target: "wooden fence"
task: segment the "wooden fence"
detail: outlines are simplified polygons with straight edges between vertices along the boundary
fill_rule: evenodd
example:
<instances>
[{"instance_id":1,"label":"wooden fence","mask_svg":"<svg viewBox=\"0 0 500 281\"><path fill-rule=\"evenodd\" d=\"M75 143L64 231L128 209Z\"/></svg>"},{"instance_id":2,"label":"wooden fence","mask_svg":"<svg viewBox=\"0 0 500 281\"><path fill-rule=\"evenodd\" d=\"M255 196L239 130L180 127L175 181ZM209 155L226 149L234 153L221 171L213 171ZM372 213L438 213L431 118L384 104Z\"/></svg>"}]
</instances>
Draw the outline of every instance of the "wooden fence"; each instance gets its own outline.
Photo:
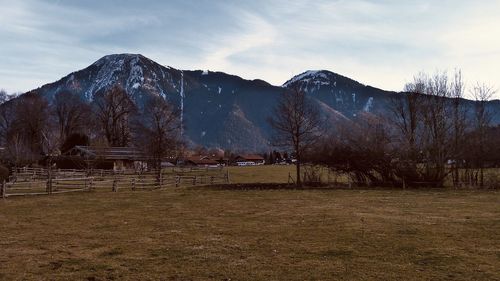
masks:
<instances>
[{"instance_id":1,"label":"wooden fence","mask_svg":"<svg viewBox=\"0 0 500 281\"><path fill-rule=\"evenodd\" d=\"M186 169L182 170L178 169L174 169L162 170L162 173L154 172L140 173L129 171L112 172L104 170L94 170L90 172L86 170L54 170L49 173L45 170L41 169L24 169L21 171L16 171L16 175L8 182L3 182L0 187L0 197L4 198L15 196L46 195L73 192L106 191L118 192L120 190L151 190L172 187L204 185L219 184L229 183L229 172L221 169Z\"/></svg>"},{"instance_id":2,"label":"wooden fence","mask_svg":"<svg viewBox=\"0 0 500 281\"><path fill-rule=\"evenodd\" d=\"M73 192L92 191L93 179L92 177L86 177L84 178L74 178L56 179L31 181L17 182L3 182L1 185L1 189L0 193L3 198L15 196L47 195L52 194L56 194Z\"/></svg>"}]
</instances>

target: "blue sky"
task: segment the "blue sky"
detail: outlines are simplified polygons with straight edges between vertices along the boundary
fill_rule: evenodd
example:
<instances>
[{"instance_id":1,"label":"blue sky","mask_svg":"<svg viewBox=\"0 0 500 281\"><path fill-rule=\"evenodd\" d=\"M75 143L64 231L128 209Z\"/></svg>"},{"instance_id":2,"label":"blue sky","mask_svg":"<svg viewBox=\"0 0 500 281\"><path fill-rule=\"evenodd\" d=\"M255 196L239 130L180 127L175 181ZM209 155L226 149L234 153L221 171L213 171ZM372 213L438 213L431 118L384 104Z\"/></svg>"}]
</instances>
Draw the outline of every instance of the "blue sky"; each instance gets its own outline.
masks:
<instances>
[{"instance_id":1,"label":"blue sky","mask_svg":"<svg viewBox=\"0 0 500 281\"><path fill-rule=\"evenodd\" d=\"M127 1L0 0L0 87L10 92L26 91L57 80L73 71L84 68L105 55L115 53L140 53L162 64L181 69L207 69L227 72L249 79L261 78L275 85L280 85L293 76L309 69L327 69L373 86L389 90L399 90L419 71L433 72L461 68L467 81L472 84L478 81L486 83L497 89L500 85L500 1L431 0L413 1L368 0L334 1L285 1L277 0L229 1L218 0Z\"/></svg>"}]
</instances>

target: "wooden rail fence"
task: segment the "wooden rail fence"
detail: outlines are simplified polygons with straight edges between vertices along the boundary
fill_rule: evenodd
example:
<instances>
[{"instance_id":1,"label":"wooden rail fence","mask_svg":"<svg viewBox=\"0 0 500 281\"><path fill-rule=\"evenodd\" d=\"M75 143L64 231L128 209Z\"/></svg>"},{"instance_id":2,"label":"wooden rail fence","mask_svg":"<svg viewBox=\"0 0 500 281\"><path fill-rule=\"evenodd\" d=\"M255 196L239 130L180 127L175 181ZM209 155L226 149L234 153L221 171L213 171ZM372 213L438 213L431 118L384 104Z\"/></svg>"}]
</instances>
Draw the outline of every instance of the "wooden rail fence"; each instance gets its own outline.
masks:
<instances>
[{"instance_id":1,"label":"wooden rail fence","mask_svg":"<svg viewBox=\"0 0 500 281\"><path fill-rule=\"evenodd\" d=\"M44 195L75 192L104 191L118 192L120 190L151 190L169 187L190 186L229 183L229 173L220 169L176 169L162 170L162 173L155 172L139 173L130 171L116 173L103 170L94 170L90 172L85 170L54 170L49 173L45 170L41 169L23 169L15 172L15 176L10 181L1 183L0 188L0 197L4 198L16 196Z\"/></svg>"}]
</instances>

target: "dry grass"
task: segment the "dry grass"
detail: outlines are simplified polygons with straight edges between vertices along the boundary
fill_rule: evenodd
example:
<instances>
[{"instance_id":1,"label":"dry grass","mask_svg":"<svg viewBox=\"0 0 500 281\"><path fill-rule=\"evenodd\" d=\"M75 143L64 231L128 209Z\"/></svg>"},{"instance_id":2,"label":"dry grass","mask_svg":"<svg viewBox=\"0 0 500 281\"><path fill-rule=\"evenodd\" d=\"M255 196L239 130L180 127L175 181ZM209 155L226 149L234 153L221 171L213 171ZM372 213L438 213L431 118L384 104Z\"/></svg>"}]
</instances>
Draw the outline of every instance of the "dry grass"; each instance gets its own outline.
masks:
<instances>
[{"instance_id":1,"label":"dry grass","mask_svg":"<svg viewBox=\"0 0 500 281\"><path fill-rule=\"evenodd\" d=\"M265 166L246 166L242 167L230 166L226 168L229 171L231 183L287 183L289 174L295 179L294 173L295 173L295 165L267 165Z\"/></svg>"},{"instance_id":2,"label":"dry grass","mask_svg":"<svg viewBox=\"0 0 500 281\"><path fill-rule=\"evenodd\" d=\"M496 191L405 191L374 190L296 191L289 190L267 191L221 191L179 188L160 191L106 193L98 192L27 198L11 198L0 201L0 280L356 280L500 280L500 193Z\"/></svg>"},{"instance_id":3,"label":"dry grass","mask_svg":"<svg viewBox=\"0 0 500 281\"><path fill-rule=\"evenodd\" d=\"M250 166L242 167L230 166L224 169L229 170L231 183L287 183L289 175L293 181L296 177L296 169L295 165L266 165L264 166ZM345 175L337 175L336 178L334 173L328 173L327 168L314 167L315 170L324 182L333 182L337 181L343 183L347 183L347 179ZM302 170L302 174L309 168L303 165Z\"/></svg>"}]
</instances>

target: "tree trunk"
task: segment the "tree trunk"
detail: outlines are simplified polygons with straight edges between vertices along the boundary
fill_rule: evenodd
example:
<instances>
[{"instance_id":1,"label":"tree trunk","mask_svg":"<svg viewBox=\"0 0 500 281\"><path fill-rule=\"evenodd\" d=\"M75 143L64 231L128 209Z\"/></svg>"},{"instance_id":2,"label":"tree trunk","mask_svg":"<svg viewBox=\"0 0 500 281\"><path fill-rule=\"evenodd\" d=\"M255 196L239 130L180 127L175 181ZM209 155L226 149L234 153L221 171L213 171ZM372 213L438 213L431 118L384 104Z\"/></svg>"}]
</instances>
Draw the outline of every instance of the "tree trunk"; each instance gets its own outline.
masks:
<instances>
[{"instance_id":1,"label":"tree trunk","mask_svg":"<svg viewBox=\"0 0 500 281\"><path fill-rule=\"evenodd\" d=\"M296 185L297 187L301 187L302 186L301 177L300 172L301 174L301 165L299 160L297 158L296 167Z\"/></svg>"},{"instance_id":2,"label":"tree trunk","mask_svg":"<svg viewBox=\"0 0 500 281\"><path fill-rule=\"evenodd\" d=\"M296 185L297 187L301 187L302 186L301 175L301 157L298 144L297 143L295 148L296 162Z\"/></svg>"}]
</instances>

